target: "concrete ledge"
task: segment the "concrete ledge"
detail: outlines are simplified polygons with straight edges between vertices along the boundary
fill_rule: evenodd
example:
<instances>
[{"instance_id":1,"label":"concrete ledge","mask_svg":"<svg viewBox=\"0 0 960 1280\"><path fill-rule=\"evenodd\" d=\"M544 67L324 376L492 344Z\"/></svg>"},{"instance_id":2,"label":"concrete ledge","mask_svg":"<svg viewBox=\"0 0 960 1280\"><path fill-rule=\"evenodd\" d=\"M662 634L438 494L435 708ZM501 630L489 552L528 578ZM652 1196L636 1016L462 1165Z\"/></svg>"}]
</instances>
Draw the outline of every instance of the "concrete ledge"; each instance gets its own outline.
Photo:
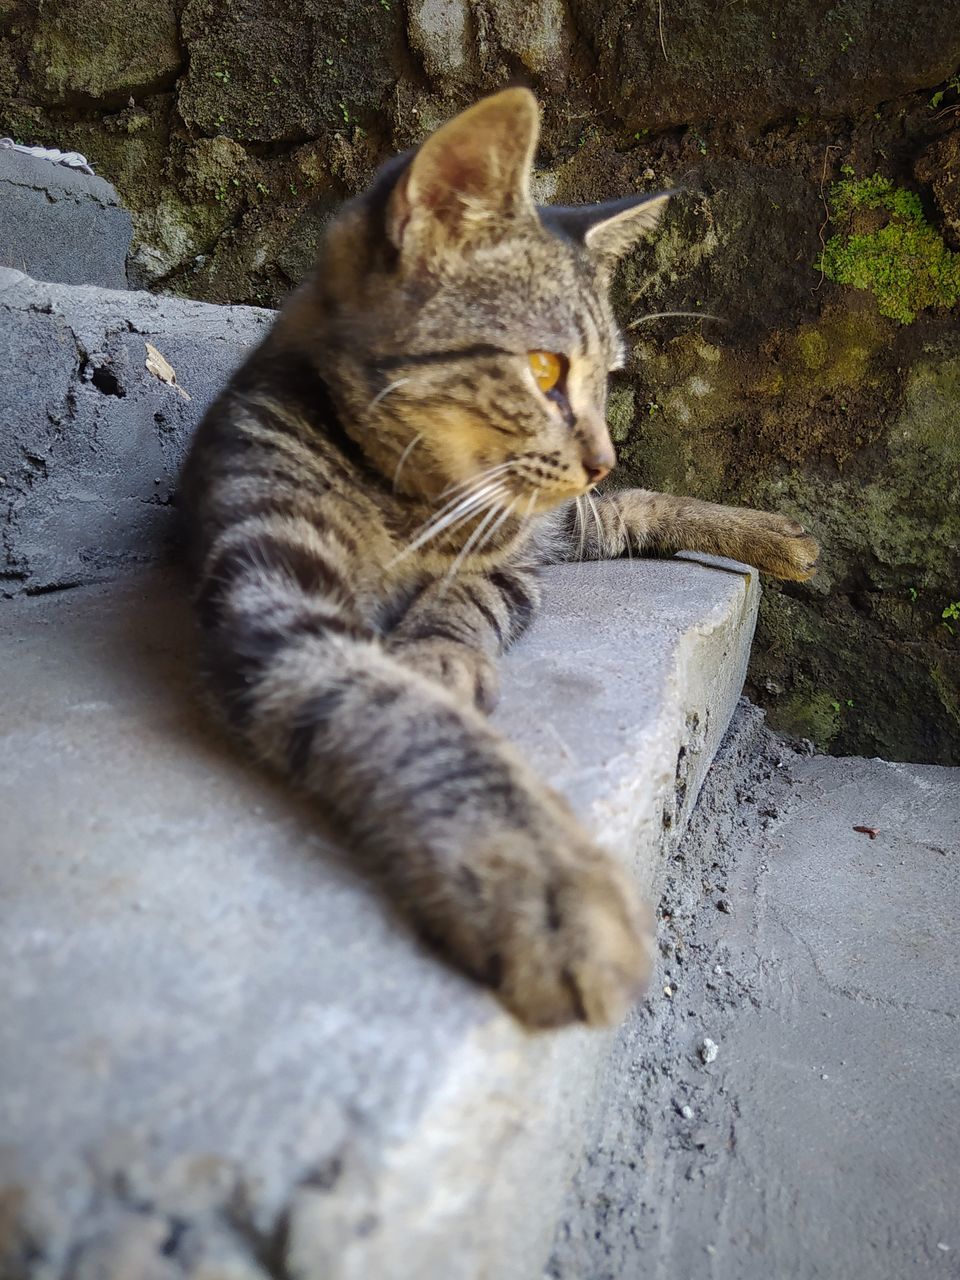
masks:
<instances>
[{"instance_id":1,"label":"concrete ledge","mask_svg":"<svg viewBox=\"0 0 960 1280\"><path fill-rule=\"evenodd\" d=\"M38 279L74 284L92 284L114 289L127 288L126 261L131 241L132 223L130 214L122 208L115 188L104 179L8 148L0 149L0 265L23 271Z\"/></svg>"},{"instance_id":2,"label":"concrete ledge","mask_svg":"<svg viewBox=\"0 0 960 1280\"><path fill-rule=\"evenodd\" d=\"M0 612L6 659L0 671L0 801L4 810L0 1006L0 1134L0 1249L9 1275L54 1280L249 1280L270 1275L309 1280L532 1280L546 1260L564 1192L602 1101L599 1080L613 1037L579 1029L541 1036L526 1035L489 997L427 954L320 832L315 814L246 765L210 733L194 706L192 636L179 587L155 572L132 581L7 603ZM685 822L741 689L758 601L755 580L745 569L673 560L560 567L549 572L546 613L506 663L501 723L652 895L660 864Z\"/></svg>"},{"instance_id":3,"label":"concrete ledge","mask_svg":"<svg viewBox=\"0 0 960 1280\"><path fill-rule=\"evenodd\" d=\"M154 559L173 526L170 504L186 443L206 407L250 347L261 339L274 315L266 310L223 307L142 293L40 283L16 271L0 269L0 590L5 594L34 593L106 578L129 566ZM146 367L149 342L175 370L177 385L170 385ZM49 164L68 179L79 177Z\"/></svg>"}]
</instances>

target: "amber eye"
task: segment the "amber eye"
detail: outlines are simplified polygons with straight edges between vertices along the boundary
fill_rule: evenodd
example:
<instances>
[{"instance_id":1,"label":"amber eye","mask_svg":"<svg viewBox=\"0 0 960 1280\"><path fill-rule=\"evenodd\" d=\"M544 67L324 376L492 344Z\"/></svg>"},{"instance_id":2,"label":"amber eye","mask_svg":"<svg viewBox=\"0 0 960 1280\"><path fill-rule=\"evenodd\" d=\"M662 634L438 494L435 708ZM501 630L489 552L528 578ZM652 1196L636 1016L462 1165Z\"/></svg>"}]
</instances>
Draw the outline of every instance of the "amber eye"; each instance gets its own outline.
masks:
<instances>
[{"instance_id":1,"label":"amber eye","mask_svg":"<svg viewBox=\"0 0 960 1280\"><path fill-rule=\"evenodd\" d=\"M531 370L539 388L543 393L548 393L556 388L562 376L564 363L562 357L552 352L539 350L527 353Z\"/></svg>"}]
</instances>

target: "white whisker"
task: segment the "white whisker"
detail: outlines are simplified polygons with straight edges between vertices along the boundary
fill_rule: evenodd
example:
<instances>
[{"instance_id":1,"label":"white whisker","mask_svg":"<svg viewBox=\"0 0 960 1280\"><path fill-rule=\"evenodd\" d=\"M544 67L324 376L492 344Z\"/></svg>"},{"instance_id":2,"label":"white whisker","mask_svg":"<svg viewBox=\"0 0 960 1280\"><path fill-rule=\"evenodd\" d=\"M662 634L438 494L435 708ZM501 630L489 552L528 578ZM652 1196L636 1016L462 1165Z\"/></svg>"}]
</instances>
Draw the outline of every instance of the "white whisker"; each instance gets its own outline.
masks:
<instances>
[{"instance_id":1,"label":"white whisker","mask_svg":"<svg viewBox=\"0 0 960 1280\"><path fill-rule=\"evenodd\" d=\"M409 382L410 378L401 378L391 383L380 391L369 403L367 407L367 413L375 407L393 391L399 387Z\"/></svg>"},{"instance_id":2,"label":"white whisker","mask_svg":"<svg viewBox=\"0 0 960 1280\"><path fill-rule=\"evenodd\" d=\"M455 575L457 570L482 536L487 528L500 510L500 502L496 501L492 506L490 511L484 516L458 553L441 582L440 588L442 591ZM509 513L509 506L506 512L502 513L493 528L498 527L505 515ZM511 507L517 499L513 499L510 505Z\"/></svg>"},{"instance_id":3,"label":"white whisker","mask_svg":"<svg viewBox=\"0 0 960 1280\"><path fill-rule=\"evenodd\" d=\"M416 446L423 438L422 433L415 436L402 452L395 471L393 479L393 490L396 491L397 486L402 468L413 450Z\"/></svg>"},{"instance_id":4,"label":"white whisker","mask_svg":"<svg viewBox=\"0 0 960 1280\"><path fill-rule=\"evenodd\" d=\"M488 492L493 487L498 487L499 481L496 486L486 485L481 488L475 488L470 492L461 494L452 498L436 511L414 532L415 536L434 523L441 520L445 515L455 510L460 504L468 501L482 493Z\"/></svg>"},{"instance_id":5,"label":"white whisker","mask_svg":"<svg viewBox=\"0 0 960 1280\"><path fill-rule=\"evenodd\" d=\"M592 495L589 491L584 495L590 507L597 530L597 539L598 559L602 556L604 548L604 538L602 525L597 507Z\"/></svg>"},{"instance_id":6,"label":"white whisker","mask_svg":"<svg viewBox=\"0 0 960 1280\"><path fill-rule=\"evenodd\" d=\"M583 563L586 529L581 501L581 497L577 496L575 500L575 504L577 523L580 535L579 539L578 562Z\"/></svg>"},{"instance_id":7,"label":"white whisker","mask_svg":"<svg viewBox=\"0 0 960 1280\"><path fill-rule=\"evenodd\" d=\"M411 550L434 537L453 523L459 521L460 517L471 512L475 509L485 507L489 498L505 495L506 491L501 484L493 483L485 486L479 491L460 498L451 509L440 513L427 524L411 545Z\"/></svg>"},{"instance_id":8,"label":"white whisker","mask_svg":"<svg viewBox=\"0 0 960 1280\"><path fill-rule=\"evenodd\" d=\"M694 318L704 320L711 320L725 323L724 318L708 313L681 311L666 311L657 313L650 313L640 317L628 323L627 328L634 328L643 323L665 318L675 317L682 318Z\"/></svg>"},{"instance_id":9,"label":"white whisker","mask_svg":"<svg viewBox=\"0 0 960 1280\"><path fill-rule=\"evenodd\" d=\"M515 496L508 504L492 527L488 530L480 544L476 549L477 554L481 551L490 543L497 532L510 515L519 500Z\"/></svg>"},{"instance_id":10,"label":"white whisker","mask_svg":"<svg viewBox=\"0 0 960 1280\"><path fill-rule=\"evenodd\" d=\"M458 490L491 479L496 475L509 470L514 466L514 462L507 462L488 468L465 480L453 485L442 491L438 497L442 498L454 493Z\"/></svg>"},{"instance_id":11,"label":"white whisker","mask_svg":"<svg viewBox=\"0 0 960 1280\"><path fill-rule=\"evenodd\" d=\"M471 494L458 500L450 510L446 510L434 517L423 526L413 541L390 562L391 567L396 564L453 526L463 523L471 516L491 505L497 505L506 492L500 484L491 484L486 486L478 493Z\"/></svg>"},{"instance_id":12,"label":"white whisker","mask_svg":"<svg viewBox=\"0 0 960 1280\"><path fill-rule=\"evenodd\" d=\"M627 553L628 559L632 560L633 556L628 529L621 513L615 501L611 501L610 505L620 525L624 538L625 548Z\"/></svg>"},{"instance_id":13,"label":"white whisker","mask_svg":"<svg viewBox=\"0 0 960 1280\"><path fill-rule=\"evenodd\" d=\"M525 526L529 523L537 497L537 492L535 491L530 497L525 513L521 518L521 526Z\"/></svg>"}]
</instances>

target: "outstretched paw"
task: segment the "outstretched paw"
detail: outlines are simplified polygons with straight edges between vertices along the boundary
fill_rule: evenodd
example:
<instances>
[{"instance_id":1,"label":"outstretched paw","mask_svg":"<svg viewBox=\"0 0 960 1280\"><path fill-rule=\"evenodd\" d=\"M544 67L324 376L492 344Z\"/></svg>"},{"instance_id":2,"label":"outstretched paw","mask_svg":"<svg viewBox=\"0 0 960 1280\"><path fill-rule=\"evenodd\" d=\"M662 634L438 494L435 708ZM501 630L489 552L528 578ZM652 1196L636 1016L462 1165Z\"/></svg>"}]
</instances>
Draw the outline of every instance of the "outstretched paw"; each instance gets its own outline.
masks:
<instances>
[{"instance_id":1,"label":"outstretched paw","mask_svg":"<svg viewBox=\"0 0 960 1280\"><path fill-rule=\"evenodd\" d=\"M792 519L771 513L767 518L772 526L764 547L764 559L757 564L760 569L784 580L805 581L813 577L817 570L820 551L818 542L808 534L803 525Z\"/></svg>"},{"instance_id":2,"label":"outstretched paw","mask_svg":"<svg viewBox=\"0 0 960 1280\"><path fill-rule=\"evenodd\" d=\"M560 876L544 893L544 918L539 935L520 940L504 957L503 974L497 990L502 1000L520 1020L532 1027L549 1028L577 1021L596 1027L617 1024L645 990L651 967L655 933L652 913L640 901L632 884L617 866L605 860Z\"/></svg>"},{"instance_id":3,"label":"outstretched paw","mask_svg":"<svg viewBox=\"0 0 960 1280\"><path fill-rule=\"evenodd\" d=\"M447 946L467 961L466 967L491 986L510 1011L530 1028L550 1028L578 1022L599 1026L617 1023L645 989L651 966L655 930L652 912L642 903L629 875L576 828L572 818L564 831L535 832L504 833L493 845L469 850L466 863L474 901L457 923L462 927L447 932Z\"/></svg>"}]
</instances>

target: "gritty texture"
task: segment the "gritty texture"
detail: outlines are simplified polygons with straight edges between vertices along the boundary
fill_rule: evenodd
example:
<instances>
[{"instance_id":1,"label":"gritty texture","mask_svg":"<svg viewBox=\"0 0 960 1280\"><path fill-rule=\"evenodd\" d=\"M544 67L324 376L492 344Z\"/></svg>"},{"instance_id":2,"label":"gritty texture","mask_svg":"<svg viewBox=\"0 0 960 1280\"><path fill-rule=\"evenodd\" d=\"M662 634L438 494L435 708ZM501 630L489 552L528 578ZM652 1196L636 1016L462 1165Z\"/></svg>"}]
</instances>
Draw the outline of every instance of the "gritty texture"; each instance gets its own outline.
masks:
<instances>
[{"instance_id":1,"label":"gritty texture","mask_svg":"<svg viewBox=\"0 0 960 1280\"><path fill-rule=\"evenodd\" d=\"M2 794L0 1057L1 1063L0 1270L18 1280L229 1275L305 1280L530 1278L542 1265L588 1118L600 1102L596 1075L612 1039L579 1028L540 1037L524 1033L492 997L441 964L412 938L350 857L324 839L317 812L241 760L210 731L193 682L195 640L181 584L142 570L134 579L4 603L0 772ZM503 709L494 719L650 895L663 856L684 826L742 685L756 608L755 577L735 565L676 561L563 566L546 572L547 605L537 624L505 661Z\"/></svg>"},{"instance_id":2,"label":"gritty texture","mask_svg":"<svg viewBox=\"0 0 960 1280\"><path fill-rule=\"evenodd\" d=\"M40 285L20 273L0 270L0 594L35 593L103 578L139 562L153 560L173 532L172 496L187 442L205 408L272 318L269 313L83 286ZM171 385L147 368L148 342L175 370L177 385Z\"/></svg>"},{"instance_id":3,"label":"gritty texture","mask_svg":"<svg viewBox=\"0 0 960 1280\"><path fill-rule=\"evenodd\" d=\"M717 760L693 822L669 866L661 916L660 969L651 998L622 1031L603 1083L611 1105L574 1184L547 1274L555 1279L750 1280L789 1275L897 1280L957 1276L960 1256L956 1191L960 1170L956 1057L960 984L956 922L960 890L960 770L859 759L837 760L800 754L766 733L756 711L740 715ZM709 1038L718 1049L709 1065L702 1047Z\"/></svg>"},{"instance_id":4,"label":"gritty texture","mask_svg":"<svg viewBox=\"0 0 960 1280\"><path fill-rule=\"evenodd\" d=\"M127 286L126 261L132 233L131 215L121 206L115 189L103 179L7 148L0 149L0 265L24 272L38 280L97 285L122 290Z\"/></svg>"}]
</instances>

